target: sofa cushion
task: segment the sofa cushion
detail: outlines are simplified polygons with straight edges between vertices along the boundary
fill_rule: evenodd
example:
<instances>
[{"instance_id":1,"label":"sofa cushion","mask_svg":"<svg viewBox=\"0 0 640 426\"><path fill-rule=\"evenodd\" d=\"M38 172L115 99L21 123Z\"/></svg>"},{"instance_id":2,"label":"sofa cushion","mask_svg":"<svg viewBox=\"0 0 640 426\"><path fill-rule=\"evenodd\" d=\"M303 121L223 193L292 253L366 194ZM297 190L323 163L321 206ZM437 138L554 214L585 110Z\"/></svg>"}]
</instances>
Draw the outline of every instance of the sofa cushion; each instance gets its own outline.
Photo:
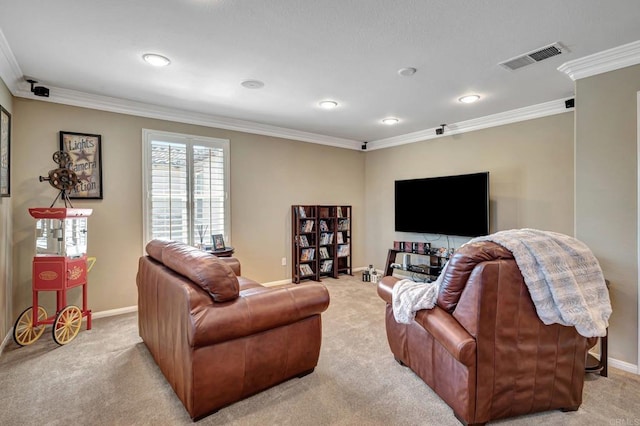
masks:
<instances>
[{"instance_id":1,"label":"sofa cushion","mask_svg":"<svg viewBox=\"0 0 640 426\"><path fill-rule=\"evenodd\" d=\"M209 293L215 302L223 302L232 300L237 298L239 294L239 285L238 280L232 269L225 263L221 261L216 257L196 248L180 243L167 244L162 250L162 263L169 268L186 277Z\"/></svg>"},{"instance_id":2,"label":"sofa cushion","mask_svg":"<svg viewBox=\"0 0 640 426\"><path fill-rule=\"evenodd\" d=\"M155 239L148 242L146 246L146 251L150 257L159 262L163 262L162 257L162 252L164 248L168 245L173 243L172 241Z\"/></svg>"},{"instance_id":3,"label":"sofa cushion","mask_svg":"<svg viewBox=\"0 0 640 426\"><path fill-rule=\"evenodd\" d=\"M482 262L498 259L512 259L513 255L509 250L495 243L489 242L481 242L477 243L466 244L460 247L449 261L443 272L442 282L436 304L446 311L452 313L455 309L460 299L462 293L472 272L477 265Z\"/></svg>"}]
</instances>

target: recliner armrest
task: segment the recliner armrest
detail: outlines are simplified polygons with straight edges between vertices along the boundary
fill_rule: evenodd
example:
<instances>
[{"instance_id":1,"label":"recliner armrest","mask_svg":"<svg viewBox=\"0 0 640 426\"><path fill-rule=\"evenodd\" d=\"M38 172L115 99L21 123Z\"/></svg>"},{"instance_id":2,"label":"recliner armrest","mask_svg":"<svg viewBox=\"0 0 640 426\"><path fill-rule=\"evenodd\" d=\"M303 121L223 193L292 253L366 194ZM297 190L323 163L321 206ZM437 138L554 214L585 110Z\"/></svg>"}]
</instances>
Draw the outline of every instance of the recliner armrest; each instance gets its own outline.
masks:
<instances>
[{"instance_id":1,"label":"recliner armrest","mask_svg":"<svg viewBox=\"0 0 640 426\"><path fill-rule=\"evenodd\" d=\"M267 287L225 303L213 303L206 306L199 305L195 306L191 314L193 323L193 334L189 336L190 344L194 347L200 347L247 336L264 331L293 323L298 321L324 312L329 307L329 293L325 286L320 283L309 283L302 285L289 285L274 287Z\"/></svg>"},{"instance_id":2,"label":"recliner armrest","mask_svg":"<svg viewBox=\"0 0 640 426\"><path fill-rule=\"evenodd\" d=\"M454 317L450 314L436 305L433 309L427 309L418 311L414 320L428 332L456 359L460 362L468 366L472 365L475 361L476 357L476 341ZM377 289L378 295L388 304L392 307L392 296L393 288L400 279L392 276L385 276L378 284Z\"/></svg>"},{"instance_id":3,"label":"recliner armrest","mask_svg":"<svg viewBox=\"0 0 640 426\"><path fill-rule=\"evenodd\" d=\"M392 294L393 288L399 280L398 278L391 276L384 276L378 283L377 288L377 292L380 297L387 303L391 305L392 303Z\"/></svg>"},{"instance_id":4,"label":"recliner armrest","mask_svg":"<svg viewBox=\"0 0 640 426\"><path fill-rule=\"evenodd\" d=\"M458 361L467 366L472 366L476 361L476 351L477 343L475 338L468 333L452 315L436 305L433 309L417 311L415 321L423 327L428 332Z\"/></svg>"}]
</instances>

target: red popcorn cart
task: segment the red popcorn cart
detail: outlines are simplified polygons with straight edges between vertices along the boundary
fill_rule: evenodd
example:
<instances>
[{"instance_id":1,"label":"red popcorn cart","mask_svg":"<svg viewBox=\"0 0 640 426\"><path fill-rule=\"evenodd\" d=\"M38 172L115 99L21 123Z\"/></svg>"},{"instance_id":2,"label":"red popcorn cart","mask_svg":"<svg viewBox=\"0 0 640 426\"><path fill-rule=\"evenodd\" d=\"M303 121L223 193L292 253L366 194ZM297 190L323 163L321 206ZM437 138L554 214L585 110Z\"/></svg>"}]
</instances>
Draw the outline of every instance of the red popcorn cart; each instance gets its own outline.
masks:
<instances>
[{"instance_id":1,"label":"red popcorn cart","mask_svg":"<svg viewBox=\"0 0 640 426\"><path fill-rule=\"evenodd\" d=\"M83 318L87 318L87 330L91 330L91 312L87 307L87 274L95 262L95 258L87 258L87 219L92 213L92 209L42 207L44 208L29 208L30 215L36 219L35 239L36 253L33 259L32 274L33 305L22 312L16 321L13 333L14 341L21 346L33 344L43 333L47 324L52 324L52 334L54 341L60 345L64 345L74 339L80 331ZM50 317L38 301L39 291L56 291L56 313ZM67 304L67 290L82 286L82 308Z\"/></svg>"}]
</instances>

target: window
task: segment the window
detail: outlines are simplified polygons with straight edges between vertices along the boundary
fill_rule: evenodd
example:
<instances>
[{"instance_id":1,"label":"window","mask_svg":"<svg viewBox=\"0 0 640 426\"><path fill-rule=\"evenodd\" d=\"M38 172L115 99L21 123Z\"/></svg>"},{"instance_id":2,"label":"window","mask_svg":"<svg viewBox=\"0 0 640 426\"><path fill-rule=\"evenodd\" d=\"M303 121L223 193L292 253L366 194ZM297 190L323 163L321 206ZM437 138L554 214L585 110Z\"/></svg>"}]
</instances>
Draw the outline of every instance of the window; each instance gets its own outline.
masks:
<instances>
[{"instance_id":1,"label":"window","mask_svg":"<svg viewBox=\"0 0 640 426\"><path fill-rule=\"evenodd\" d=\"M152 239L163 239L179 241L192 245L202 244L212 245L211 234L223 234L226 243L230 245L229 182L229 141L227 140L149 130L143 128L143 228L145 244Z\"/></svg>"}]
</instances>

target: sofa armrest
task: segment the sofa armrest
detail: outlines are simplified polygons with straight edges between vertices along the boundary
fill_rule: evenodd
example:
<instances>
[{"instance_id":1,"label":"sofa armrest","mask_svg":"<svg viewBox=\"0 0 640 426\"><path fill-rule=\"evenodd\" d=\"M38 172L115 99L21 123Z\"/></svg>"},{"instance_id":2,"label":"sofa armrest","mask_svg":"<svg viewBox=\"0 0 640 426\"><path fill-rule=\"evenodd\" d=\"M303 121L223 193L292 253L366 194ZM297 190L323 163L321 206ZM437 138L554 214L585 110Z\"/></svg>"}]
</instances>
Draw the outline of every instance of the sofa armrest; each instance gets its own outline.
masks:
<instances>
[{"instance_id":1,"label":"sofa armrest","mask_svg":"<svg viewBox=\"0 0 640 426\"><path fill-rule=\"evenodd\" d=\"M415 321L423 327L428 332L458 361L467 366L471 366L475 364L476 360L476 351L477 343L475 338L468 333L452 315L436 305L433 309L417 311Z\"/></svg>"},{"instance_id":2,"label":"sofa armrest","mask_svg":"<svg viewBox=\"0 0 640 426\"><path fill-rule=\"evenodd\" d=\"M378 282L377 289L377 293L384 301L390 305L392 304L392 293L394 285L401 279L391 276L385 276Z\"/></svg>"},{"instance_id":3,"label":"sofa armrest","mask_svg":"<svg viewBox=\"0 0 640 426\"><path fill-rule=\"evenodd\" d=\"M237 277L241 277L241 267L239 259L238 259L234 257L218 257L218 260L227 264L232 270Z\"/></svg>"},{"instance_id":4,"label":"sofa armrest","mask_svg":"<svg viewBox=\"0 0 640 426\"><path fill-rule=\"evenodd\" d=\"M205 306L200 304L193 307L191 314L193 318L193 333L190 337L190 344L194 347L200 347L243 337L296 322L322 313L329 307L329 292L322 283L311 283L302 285L289 285L273 287L265 287L259 291L251 292L232 301L224 303L212 303Z\"/></svg>"},{"instance_id":5,"label":"sofa armrest","mask_svg":"<svg viewBox=\"0 0 640 426\"><path fill-rule=\"evenodd\" d=\"M453 316L436 305L433 309L427 309L418 311L414 321L416 322L428 332L456 359L465 365L470 366L475 362L476 356L476 341ZM378 294L388 305L392 306L392 296L393 288L400 279L392 276L386 276L378 283L377 290Z\"/></svg>"}]
</instances>

